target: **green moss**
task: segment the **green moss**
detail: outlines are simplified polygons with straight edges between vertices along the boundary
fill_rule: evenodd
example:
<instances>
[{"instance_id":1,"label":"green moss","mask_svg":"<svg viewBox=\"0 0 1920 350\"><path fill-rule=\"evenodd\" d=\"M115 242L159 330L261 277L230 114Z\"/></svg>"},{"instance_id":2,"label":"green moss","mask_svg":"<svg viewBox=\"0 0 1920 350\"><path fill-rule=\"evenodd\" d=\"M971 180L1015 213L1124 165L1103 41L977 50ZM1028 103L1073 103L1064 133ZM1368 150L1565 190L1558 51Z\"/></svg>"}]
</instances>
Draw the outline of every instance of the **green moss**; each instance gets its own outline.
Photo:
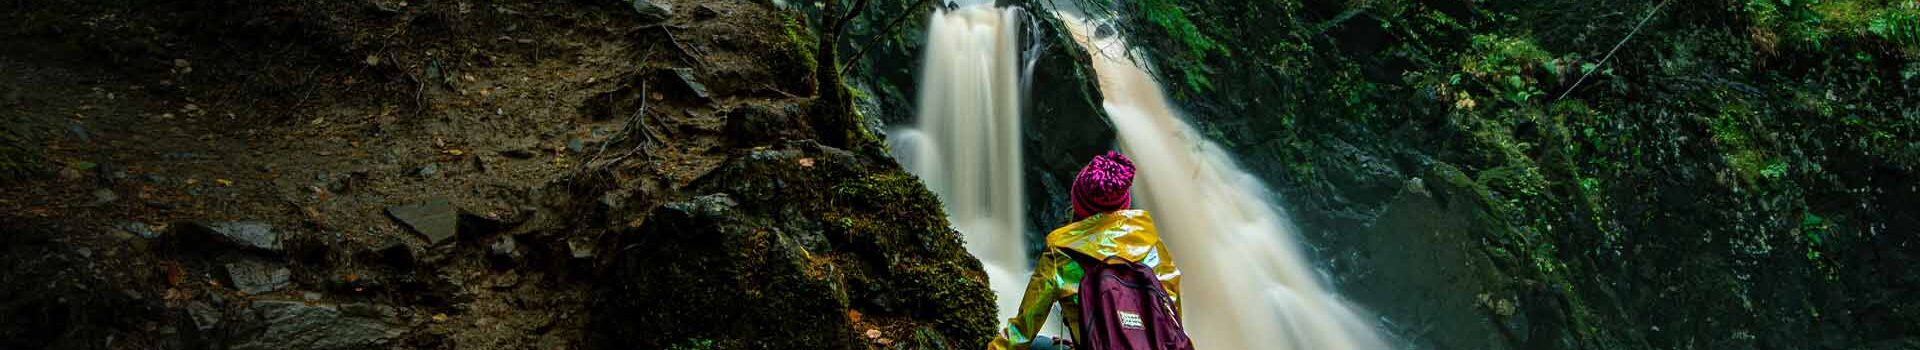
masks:
<instances>
[{"instance_id":1,"label":"green moss","mask_svg":"<svg viewBox=\"0 0 1920 350\"><path fill-rule=\"evenodd\" d=\"M1710 120L1709 130L1713 141L1722 150L1726 164L1747 186L1757 186L1764 180L1778 180L1786 175L1788 168L1784 161L1770 154L1753 134L1760 126L1756 124L1757 117L1744 101L1736 99L1728 100L1719 115Z\"/></svg>"},{"instance_id":2,"label":"green moss","mask_svg":"<svg viewBox=\"0 0 1920 350\"><path fill-rule=\"evenodd\" d=\"M811 28L804 23L804 15L793 11L782 12L784 38L788 44L782 50L790 55L796 67L787 70L788 72L802 76L812 75L818 68L816 53L819 43Z\"/></svg>"}]
</instances>

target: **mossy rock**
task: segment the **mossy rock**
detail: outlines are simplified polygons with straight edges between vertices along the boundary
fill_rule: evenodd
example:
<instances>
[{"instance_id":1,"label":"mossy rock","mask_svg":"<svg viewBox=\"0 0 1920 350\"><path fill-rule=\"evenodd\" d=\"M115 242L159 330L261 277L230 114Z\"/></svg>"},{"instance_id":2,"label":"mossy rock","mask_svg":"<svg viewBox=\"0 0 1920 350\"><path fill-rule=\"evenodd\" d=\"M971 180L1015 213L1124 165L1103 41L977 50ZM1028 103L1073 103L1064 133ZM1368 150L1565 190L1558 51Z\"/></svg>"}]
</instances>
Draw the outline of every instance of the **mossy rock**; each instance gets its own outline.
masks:
<instances>
[{"instance_id":1,"label":"mossy rock","mask_svg":"<svg viewBox=\"0 0 1920 350\"><path fill-rule=\"evenodd\" d=\"M756 149L738 157L691 185L695 197L654 209L642 227L619 234L624 249L613 261L607 282L595 288L591 343L597 348L636 346L644 348L693 347L720 349L850 349L867 347L871 340L862 334L868 329L879 330L898 345L958 349L984 344L993 334L994 303L979 262L966 253L957 233L949 228L938 202L917 180L890 161L803 142ZM941 347L914 344L915 339L940 339ZM912 337L920 329L931 329L936 337Z\"/></svg>"}]
</instances>

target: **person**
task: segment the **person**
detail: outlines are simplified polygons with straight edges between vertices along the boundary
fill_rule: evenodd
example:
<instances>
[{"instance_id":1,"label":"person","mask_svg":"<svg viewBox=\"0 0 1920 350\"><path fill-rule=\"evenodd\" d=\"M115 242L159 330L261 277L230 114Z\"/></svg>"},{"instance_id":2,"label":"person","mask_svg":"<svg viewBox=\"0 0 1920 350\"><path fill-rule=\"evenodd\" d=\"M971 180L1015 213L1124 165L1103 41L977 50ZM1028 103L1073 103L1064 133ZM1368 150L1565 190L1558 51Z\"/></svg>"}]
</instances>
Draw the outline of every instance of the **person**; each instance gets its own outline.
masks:
<instances>
[{"instance_id":1,"label":"person","mask_svg":"<svg viewBox=\"0 0 1920 350\"><path fill-rule=\"evenodd\" d=\"M989 345L990 350L1056 349L1065 341L1036 336L1057 301L1072 339L1086 339L1079 292L1082 279L1089 270L1081 261L1090 258L1089 264L1116 258L1148 267L1163 288L1175 318L1180 316L1180 271L1175 267L1173 258L1159 238L1151 217L1145 210L1129 209L1132 201L1130 190L1135 171L1131 160L1117 152L1110 151L1092 159L1075 177L1069 191L1074 221L1049 233L1046 238L1046 250L1039 256L1016 314L1006 322L1006 327Z\"/></svg>"}]
</instances>

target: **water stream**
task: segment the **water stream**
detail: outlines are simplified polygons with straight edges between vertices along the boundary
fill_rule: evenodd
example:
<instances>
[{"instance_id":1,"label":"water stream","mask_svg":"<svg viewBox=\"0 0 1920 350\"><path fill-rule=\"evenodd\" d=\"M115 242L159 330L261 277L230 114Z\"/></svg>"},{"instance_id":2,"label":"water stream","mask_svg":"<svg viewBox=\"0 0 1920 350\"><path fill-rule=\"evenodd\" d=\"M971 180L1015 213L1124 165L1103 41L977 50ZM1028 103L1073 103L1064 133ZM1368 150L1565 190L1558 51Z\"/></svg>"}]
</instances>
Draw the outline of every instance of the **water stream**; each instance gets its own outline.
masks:
<instances>
[{"instance_id":1,"label":"water stream","mask_svg":"<svg viewBox=\"0 0 1920 350\"><path fill-rule=\"evenodd\" d=\"M929 25L929 39L923 67L916 125L891 131L894 155L943 200L954 227L964 235L968 251L982 261L999 302L998 319L1003 321L1015 312L1023 292L1029 269L1023 237L1025 230L1024 188L1021 176L1020 115L1021 104L1019 39L1021 19L1025 17L1022 11L979 5L935 13Z\"/></svg>"},{"instance_id":2,"label":"water stream","mask_svg":"<svg viewBox=\"0 0 1920 350\"><path fill-rule=\"evenodd\" d=\"M1059 14L1077 41L1091 52L1106 110L1118 134L1120 148L1132 158L1139 170L1134 187L1136 202L1153 214L1162 236L1182 270L1186 327L1198 346L1216 349L1377 349L1385 347L1365 320L1336 296L1324 288L1296 241L1295 228L1269 199L1270 191L1256 178L1238 167L1224 150L1201 136L1172 109L1158 83L1130 57L1127 43L1118 35L1095 37L1085 21L1069 14Z\"/></svg>"}]
</instances>

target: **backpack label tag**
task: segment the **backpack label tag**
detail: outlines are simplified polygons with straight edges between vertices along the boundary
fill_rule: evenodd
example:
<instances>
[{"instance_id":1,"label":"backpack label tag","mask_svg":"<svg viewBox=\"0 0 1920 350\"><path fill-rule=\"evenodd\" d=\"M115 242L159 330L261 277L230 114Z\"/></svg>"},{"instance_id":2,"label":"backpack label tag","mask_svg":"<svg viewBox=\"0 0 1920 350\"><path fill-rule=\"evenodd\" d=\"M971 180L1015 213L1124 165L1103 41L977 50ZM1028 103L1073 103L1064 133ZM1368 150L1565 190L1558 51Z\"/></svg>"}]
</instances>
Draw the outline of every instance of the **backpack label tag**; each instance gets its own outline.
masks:
<instances>
[{"instance_id":1,"label":"backpack label tag","mask_svg":"<svg viewBox=\"0 0 1920 350\"><path fill-rule=\"evenodd\" d=\"M1144 330L1144 324L1139 314L1122 311L1115 311L1118 317L1122 328L1136 330Z\"/></svg>"}]
</instances>

